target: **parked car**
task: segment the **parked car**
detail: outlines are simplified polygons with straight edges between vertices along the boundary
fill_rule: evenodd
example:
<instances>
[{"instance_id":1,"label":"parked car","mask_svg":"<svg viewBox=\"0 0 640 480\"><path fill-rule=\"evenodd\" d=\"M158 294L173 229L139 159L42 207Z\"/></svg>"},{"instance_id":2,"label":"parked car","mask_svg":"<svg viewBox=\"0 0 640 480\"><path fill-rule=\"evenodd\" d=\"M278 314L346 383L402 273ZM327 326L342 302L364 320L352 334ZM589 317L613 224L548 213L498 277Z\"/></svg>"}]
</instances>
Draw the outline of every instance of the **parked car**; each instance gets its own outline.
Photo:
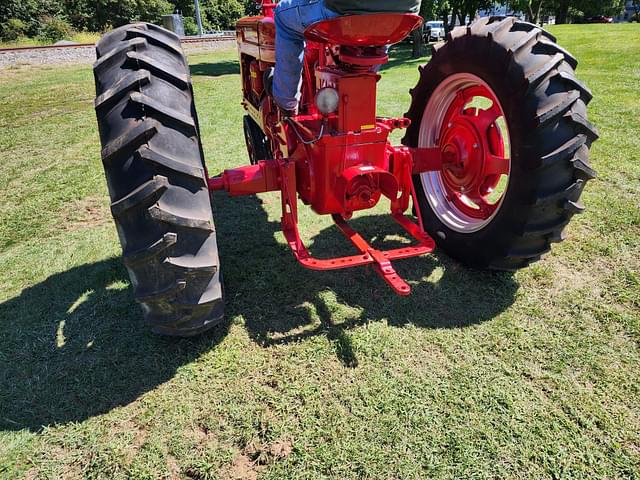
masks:
<instances>
[{"instance_id":1,"label":"parked car","mask_svg":"<svg viewBox=\"0 0 640 480\"><path fill-rule=\"evenodd\" d=\"M600 15L598 16L590 17L586 19L586 23L613 23L613 19L614 18Z\"/></svg>"},{"instance_id":2,"label":"parked car","mask_svg":"<svg viewBox=\"0 0 640 480\"><path fill-rule=\"evenodd\" d=\"M429 21L425 23L423 28L425 41L427 42L432 40L437 41L444 39L445 35L445 30L443 21Z\"/></svg>"}]
</instances>

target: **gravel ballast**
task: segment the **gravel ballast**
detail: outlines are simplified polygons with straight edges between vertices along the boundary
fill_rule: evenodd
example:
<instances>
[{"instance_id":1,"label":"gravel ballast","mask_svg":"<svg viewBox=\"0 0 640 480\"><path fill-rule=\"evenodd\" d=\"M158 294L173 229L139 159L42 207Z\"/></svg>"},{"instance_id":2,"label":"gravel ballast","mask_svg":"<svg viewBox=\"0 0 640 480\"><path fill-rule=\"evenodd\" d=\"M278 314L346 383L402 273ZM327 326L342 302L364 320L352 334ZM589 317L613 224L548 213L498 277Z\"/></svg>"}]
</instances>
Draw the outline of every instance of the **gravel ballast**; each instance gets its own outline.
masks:
<instances>
[{"instance_id":1,"label":"gravel ballast","mask_svg":"<svg viewBox=\"0 0 640 480\"><path fill-rule=\"evenodd\" d=\"M96 60L95 47L92 45L88 46L81 46L48 48L13 50L0 51L0 69L23 65L77 64L88 64L92 63ZM235 47L235 40L231 40L191 42L184 42L182 46L186 54L202 53Z\"/></svg>"}]
</instances>

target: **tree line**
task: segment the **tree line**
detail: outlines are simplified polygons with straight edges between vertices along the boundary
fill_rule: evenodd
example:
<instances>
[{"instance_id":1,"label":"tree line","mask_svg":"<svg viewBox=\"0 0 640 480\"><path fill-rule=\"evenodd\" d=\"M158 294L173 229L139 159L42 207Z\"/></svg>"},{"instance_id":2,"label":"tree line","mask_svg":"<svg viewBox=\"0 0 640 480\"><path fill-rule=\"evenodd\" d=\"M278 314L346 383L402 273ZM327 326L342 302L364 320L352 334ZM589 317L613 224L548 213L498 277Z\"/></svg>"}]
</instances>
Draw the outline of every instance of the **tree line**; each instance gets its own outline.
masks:
<instances>
[{"instance_id":1,"label":"tree line","mask_svg":"<svg viewBox=\"0 0 640 480\"><path fill-rule=\"evenodd\" d=\"M22 36L40 37L44 40L60 40L73 31L103 32L125 24L137 21L160 23L162 15L179 12L185 16L185 28L188 34L196 34L193 0L0 0L0 38L4 40L14 40ZM245 14L256 12L255 0L201 0L201 11L204 29L209 30L233 29L236 21Z\"/></svg>"},{"instance_id":2,"label":"tree line","mask_svg":"<svg viewBox=\"0 0 640 480\"><path fill-rule=\"evenodd\" d=\"M73 30L79 31L102 32L135 21L146 21L158 23L163 14L179 12L184 16L186 34L196 34L193 0L0 0L0 39L13 40L21 36L38 37L54 41L65 37ZM614 15L620 12L624 5L624 0L508 0L508 8L525 13L530 21L537 23L543 15L555 15L557 23L565 23L578 16ZM473 19L479 10L492 8L497 2L489 0L423 0L420 14L427 19L444 19L450 29L457 22L463 24L468 19ZM235 22L244 15L257 12L255 0L201 0L201 11L205 30L233 29Z\"/></svg>"},{"instance_id":3,"label":"tree line","mask_svg":"<svg viewBox=\"0 0 640 480\"><path fill-rule=\"evenodd\" d=\"M490 0L423 0L420 14L427 19L443 19L450 30L455 24L465 24L468 20L472 20L480 10L490 10L495 6L501 3L512 11L521 12L526 15L528 21L538 24L543 16L552 15L556 17L556 23L564 23L586 17L601 15L615 16L623 10L626 0L509 0L505 2L498 2Z\"/></svg>"}]
</instances>

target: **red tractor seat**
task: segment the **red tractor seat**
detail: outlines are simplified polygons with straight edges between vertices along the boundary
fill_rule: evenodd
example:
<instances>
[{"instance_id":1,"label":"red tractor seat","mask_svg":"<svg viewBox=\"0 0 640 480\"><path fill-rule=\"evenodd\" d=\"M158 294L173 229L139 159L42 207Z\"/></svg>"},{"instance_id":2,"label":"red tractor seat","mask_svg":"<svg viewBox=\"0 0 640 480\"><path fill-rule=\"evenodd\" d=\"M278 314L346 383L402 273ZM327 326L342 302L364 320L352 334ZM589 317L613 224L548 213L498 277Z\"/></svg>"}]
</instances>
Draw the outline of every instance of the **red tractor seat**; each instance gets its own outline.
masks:
<instances>
[{"instance_id":1,"label":"red tractor seat","mask_svg":"<svg viewBox=\"0 0 640 480\"><path fill-rule=\"evenodd\" d=\"M419 15L413 14L383 13L352 15L338 17L313 24L304 32L307 40L320 43L329 43L343 46L360 47L379 47L397 43L403 40L409 33L422 24L423 20Z\"/></svg>"}]
</instances>

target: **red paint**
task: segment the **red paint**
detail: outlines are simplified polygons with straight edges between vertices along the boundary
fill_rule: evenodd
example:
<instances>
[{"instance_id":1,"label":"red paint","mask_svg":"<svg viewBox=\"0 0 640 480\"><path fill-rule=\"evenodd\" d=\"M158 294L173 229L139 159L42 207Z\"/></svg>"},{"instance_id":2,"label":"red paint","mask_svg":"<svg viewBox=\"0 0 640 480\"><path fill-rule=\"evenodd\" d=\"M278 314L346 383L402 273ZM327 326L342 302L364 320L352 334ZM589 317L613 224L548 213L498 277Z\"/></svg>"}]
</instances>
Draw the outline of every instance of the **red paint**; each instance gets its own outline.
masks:
<instances>
[{"instance_id":1,"label":"red paint","mask_svg":"<svg viewBox=\"0 0 640 480\"><path fill-rule=\"evenodd\" d=\"M378 14L344 16L317 23L309 27L305 35L309 40L320 43L360 47L376 47L398 43L404 39L412 31L423 23L421 16L410 14L378 13Z\"/></svg>"},{"instance_id":2,"label":"red paint","mask_svg":"<svg viewBox=\"0 0 640 480\"><path fill-rule=\"evenodd\" d=\"M408 127L410 121L404 118L384 118L376 116L376 87L380 78L374 67L389 60L381 46L400 41L423 21L416 15L382 14L342 17L314 24L306 33L307 41L304 63L300 114L285 122L257 77L275 62L272 4L263 4L263 16L245 18L238 22L237 35L240 55L245 107L255 119L261 119L262 127L270 142L275 157L255 165L226 170L221 176L209 179L210 190L224 190L233 195L244 195L277 190L281 191L283 233L296 259L305 267L317 270L330 270L370 264L397 294L408 295L411 287L394 271L391 261L426 254L433 250L435 243L423 230L421 217L416 224L404 215L412 201L417 203L411 174L441 169L443 164L441 149L412 149L392 146L388 139L391 131ZM330 214L340 230L360 253L341 258L319 259L312 257L302 242L298 229L297 206L298 198L319 214ZM345 222L356 211L370 209L384 198L389 201L391 215L416 241L417 245L384 251L375 249ZM338 91L339 101L337 111L323 118L313 102L317 91L329 87Z\"/></svg>"},{"instance_id":3,"label":"red paint","mask_svg":"<svg viewBox=\"0 0 640 480\"><path fill-rule=\"evenodd\" d=\"M497 99L491 91L483 86L473 86L460 91L456 99L451 105L444 118L439 140L439 148L442 153L442 175L443 183L449 197L458 209L473 218L486 219L493 215L499 204L499 199L491 201L489 197L498 184L502 175L508 175L510 162L506 155L504 142L498 131L499 127L496 122L504 114ZM490 101L491 107L484 109L467 106L473 99L478 97Z\"/></svg>"}]
</instances>

